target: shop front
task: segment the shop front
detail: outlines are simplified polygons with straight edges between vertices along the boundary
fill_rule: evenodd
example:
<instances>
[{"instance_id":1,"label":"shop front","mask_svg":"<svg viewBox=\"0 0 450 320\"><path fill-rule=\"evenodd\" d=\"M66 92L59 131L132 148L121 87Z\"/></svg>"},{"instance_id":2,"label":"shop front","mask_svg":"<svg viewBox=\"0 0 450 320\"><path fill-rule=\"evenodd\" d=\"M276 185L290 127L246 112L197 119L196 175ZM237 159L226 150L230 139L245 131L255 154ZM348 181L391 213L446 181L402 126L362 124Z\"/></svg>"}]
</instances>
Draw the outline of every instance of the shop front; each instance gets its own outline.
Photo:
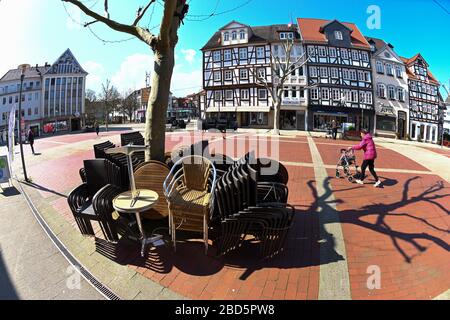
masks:
<instances>
[{"instance_id":1,"label":"shop front","mask_svg":"<svg viewBox=\"0 0 450 320\"><path fill-rule=\"evenodd\" d=\"M281 110L280 115L280 128L283 130L296 130L305 131L306 129L306 112L303 110Z\"/></svg>"},{"instance_id":2,"label":"shop front","mask_svg":"<svg viewBox=\"0 0 450 320\"><path fill-rule=\"evenodd\" d=\"M395 111L393 107L388 105L382 105L376 108L376 116L375 123L376 121L375 130L375 134L382 136L394 137L397 131L397 119Z\"/></svg>"},{"instance_id":3,"label":"shop front","mask_svg":"<svg viewBox=\"0 0 450 320\"><path fill-rule=\"evenodd\" d=\"M308 113L308 126L314 131L326 132L331 126L334 120L339 129L345 123L352 123L354 127L353 129L357 131L364 129L372 131L373 125L374 111L370 110L356 109L352 109L340 107L325 107L311 107Z\"/></svg>"}]
</instances>

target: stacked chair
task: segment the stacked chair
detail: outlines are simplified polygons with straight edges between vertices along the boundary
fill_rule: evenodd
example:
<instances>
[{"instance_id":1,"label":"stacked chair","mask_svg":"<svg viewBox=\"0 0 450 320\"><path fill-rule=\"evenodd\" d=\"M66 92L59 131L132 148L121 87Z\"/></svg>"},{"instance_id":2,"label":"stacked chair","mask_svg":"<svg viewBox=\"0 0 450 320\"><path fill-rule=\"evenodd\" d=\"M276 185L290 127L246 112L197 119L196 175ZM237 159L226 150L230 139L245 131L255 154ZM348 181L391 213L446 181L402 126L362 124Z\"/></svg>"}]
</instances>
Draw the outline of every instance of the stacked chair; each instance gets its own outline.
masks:
<instances>
[{"instance_id":1,"label":"stacked chair","mask_svg":"<svg viewBox=\"0 0 450 320\"><path fill-rule=\"evenodd\" d=\"M282 175L275 175L268 181L260 181L260 172L253 167L260 168L260 162L256 161L256 165L250 165L248 156L235 163L218 181L215 190L215 215L212 219L212 225L216 232L216 241L219 255L224 255L239 248L247 240L248 236L252 236L253 240L257 240L261 257L265 259L273 257L282 251L295 213L294 208L286 203L288 196L288 188L282 181Z\"/></svg>"},{"instance_id":2,"label":"stacked chair","mask_svg":"<svg viewBox=\"0 0 450 320\"><path fill-rule=\"evenodd\" d=\"M115 242L118 241L118 234L113 216L114 210L112 204L112 200L123 191L120 170L115 164L105 159L98 159L94 160L85 160L83 171L85 181L68 195L68 203L81 233L88 236L95 236L91 221L98 221L106 240Z\"/></svg>"}]
</instances>

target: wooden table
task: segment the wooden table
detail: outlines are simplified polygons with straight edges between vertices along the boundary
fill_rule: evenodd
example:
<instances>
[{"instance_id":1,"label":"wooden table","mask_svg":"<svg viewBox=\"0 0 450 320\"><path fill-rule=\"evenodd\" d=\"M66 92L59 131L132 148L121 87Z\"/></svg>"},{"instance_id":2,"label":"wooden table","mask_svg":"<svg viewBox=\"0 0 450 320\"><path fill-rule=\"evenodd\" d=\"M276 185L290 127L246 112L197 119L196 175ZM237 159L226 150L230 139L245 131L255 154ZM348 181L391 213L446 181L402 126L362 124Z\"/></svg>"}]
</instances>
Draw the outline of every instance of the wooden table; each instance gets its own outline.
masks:
<instances>
[{"instance_id":1,"label":"wooden table","mask_svg":"<svg viewBox=\"0 0 450 320\"><path fill-rule=\"evenodd\" d=\"M149 238L146 237L141 218L141 213L150 210L153 206L157 204L159 200L159 196L156 192L151 190L140 189L136 190L135 197L133 197L132 191L128 191L121 194L116 197L113 201L113 205L114 209L121 213L135 214L139 230L141 234L141 256L144 257L146 245L151 242Z\"/></svg>"}]
</instances>

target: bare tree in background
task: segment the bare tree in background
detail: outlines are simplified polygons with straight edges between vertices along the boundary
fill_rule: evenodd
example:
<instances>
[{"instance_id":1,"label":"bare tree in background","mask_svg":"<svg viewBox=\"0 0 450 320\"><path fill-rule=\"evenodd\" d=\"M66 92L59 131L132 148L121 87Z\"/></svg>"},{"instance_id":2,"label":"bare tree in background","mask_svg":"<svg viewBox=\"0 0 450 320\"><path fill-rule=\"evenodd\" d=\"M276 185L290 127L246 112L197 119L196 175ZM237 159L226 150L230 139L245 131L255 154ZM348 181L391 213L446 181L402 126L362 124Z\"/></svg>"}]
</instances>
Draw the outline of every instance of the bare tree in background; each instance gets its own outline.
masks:
<instances>
[{"instance_id":1,"label":"bare tree in background","mask_svg":"<svg viewBox=\"0 0 450 320\"><path fill-rule=\"evenodd\" d=\"M108 131L109 123L109 116L116 111L117 107L120 102L120 95L116 87L115 87L108 78L105 83L102 84L102 90L100 100L102 103L103 111L104 111L106 131Z\"/></svg>"},{"instance_id":2,"label":"bare tree in background","mask_svg":"<svg viewBox=\"0 0 450 320\"><path fill-rule=\"evenodd\" d=\"M85 5L82 1L76 0L61 0L61 1L70 3L76 6L86 14L95 20L85 25L87 26L97 22L102 22L112 29L116 31L129 34L144 42L150 47L154 54L154 71L152 74L152 88L147 110L145 130L145 141L150 147L145 158L150 159L163 161L165 150L165 128L170 86L175 62L175 55L174 51L178 41L178 30L189 8L185 0L167 0L163 1L163 14L158 36L147 29L139 26L140 22L148 10L152 5L156 5L156 0L149 0L145 6L138 8L134 20L131 24L123 24L111 19L108 9L108 0L104 0L104 6L105 10L104 15L99 14L93 11ZM143 70L149 68L143 66Z\"/></svg>"},{"instance_id":3,"label":"bare tree in background","mask_svg":"<svg viewBox=\"0 0 450 320\"><path fill-rule=\"evenodd\" d=\"M122 101L120 109L121 113L125 115L129 120L131 123L136 112L139 108L140 107L137 95L137 91L130 90L123 94Z\"/></svg>"},{"instance_id":4,"label":"bare tree in background","mask_svg":"<svg viewBox=\"0 0 450 320\"><path fill-rule=\"evenodd\" d=\"M291 75L306 64L309 58L307 57L306 52L296 57L294 53L295 44L300 45L293 40L285 40L280 47L282 51L277 55L272 54L271 59L270 67L272 75L271 77L271 81L268 80L268 75L258 71L262 69L251 70L251 73L254 75L256 84L266 89L270 95L272 103L274 107L274 124L272 133L275 135L280 135L280 113L283 100L283 94L285 89L285 85Z\"/></svg>"}]
</instances>

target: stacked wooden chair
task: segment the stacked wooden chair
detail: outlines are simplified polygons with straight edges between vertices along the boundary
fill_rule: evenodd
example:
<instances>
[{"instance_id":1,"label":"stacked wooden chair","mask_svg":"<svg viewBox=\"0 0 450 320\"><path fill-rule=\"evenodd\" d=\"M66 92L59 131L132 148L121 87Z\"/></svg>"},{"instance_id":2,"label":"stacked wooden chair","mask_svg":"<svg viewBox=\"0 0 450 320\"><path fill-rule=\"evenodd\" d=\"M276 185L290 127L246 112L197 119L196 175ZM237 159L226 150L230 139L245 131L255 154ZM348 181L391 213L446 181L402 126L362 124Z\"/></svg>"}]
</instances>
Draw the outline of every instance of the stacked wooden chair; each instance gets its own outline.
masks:
<instances>
[{"instance_id":1,"label":"stacked wooden chair","mask_svg":"<svg viewBox=\"0 0 450 320\"><path fill-rule=\"evenodd\" d=\"M245 158L237 162L219 179L215 190L216 208L212 224L216 232L216 241L219 255L224 255L239 248L250 237L258 242L261 257L265 259L273 257L282 251L295 213L294 208L286 203L288 196L288 188L281 180L281 176L273 177L271 181L260 181L260 173L248 163Z\"/></svg>"},{"instance_id":2,"label":"stacked wooden chair","mask_svg":"<svg viewBox=\"0 0 450 320\"><path fill-rule=\"evenodd\" d=\"M208 250L208 239L209 223L214 207L214 192L217 175L215 166L210 160L204 157L196 155L192 155L183 158L174 164L170 173L164 183L164 193L168 202L169 214L169 224L174 250L176 250L176 230L182 230L203 233L203 238L206 255Z\"/></svg>"},{"instance_id":3,"label":"stacked wooden chair","mask_svg":"<svg viewBox=\"0 0 450 320\"><path fill-rule=\"evenodd\" d=\"M84 182L70 193L68 197L68 203L81 233L88 236L95 236L91 221L98 221L106 240L114 242L118 240L118 234L113 216L114 210L112 204L112 200L123 191L120 172L119 168L111 162L105 159L98 159L94 160L84 160Z\"/></svg>"}]
</instances>

